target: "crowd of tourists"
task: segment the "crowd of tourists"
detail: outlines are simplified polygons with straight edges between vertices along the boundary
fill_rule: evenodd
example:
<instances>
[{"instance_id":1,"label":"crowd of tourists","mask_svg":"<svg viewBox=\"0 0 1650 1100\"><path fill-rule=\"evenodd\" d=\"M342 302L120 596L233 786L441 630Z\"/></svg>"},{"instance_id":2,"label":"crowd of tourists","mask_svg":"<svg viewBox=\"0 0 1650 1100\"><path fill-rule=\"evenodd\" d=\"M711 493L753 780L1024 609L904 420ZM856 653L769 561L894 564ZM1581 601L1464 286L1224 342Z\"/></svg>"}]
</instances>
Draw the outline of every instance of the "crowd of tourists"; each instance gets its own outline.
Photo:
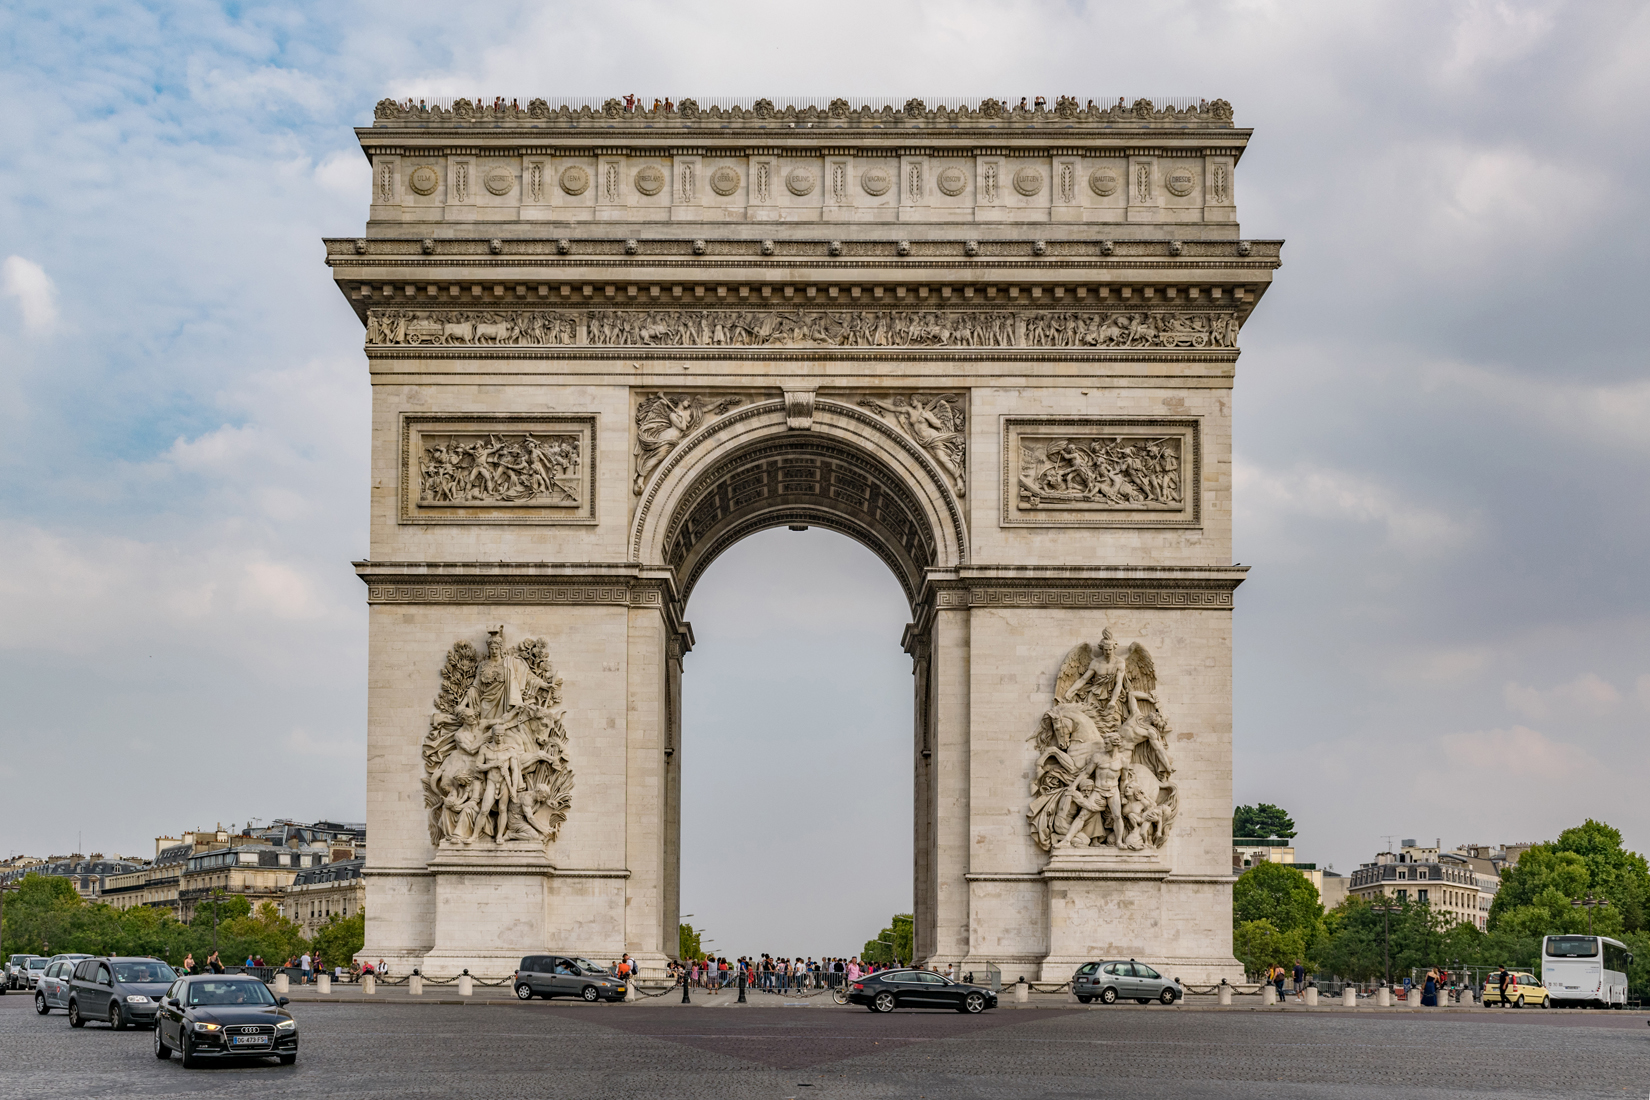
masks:
<instances>
[{"instance_id":1,"label":"crowd of tourists","mask_svg":"<svg viewBox=\"0 0 1650 1100\"><path fill-rule=\"evenodd\" d=\"M882 970L891 969L890 965L851 958L776 957L765 953L755 958L742 956L734 960L712 956L670 963L671 979L679 984L684 980L691 986L713 990L734 986L742 975L748 988L777 993L832 988ZM948 977L955 977L949 964L945 971Z\"/></svg>"}]
</instances>

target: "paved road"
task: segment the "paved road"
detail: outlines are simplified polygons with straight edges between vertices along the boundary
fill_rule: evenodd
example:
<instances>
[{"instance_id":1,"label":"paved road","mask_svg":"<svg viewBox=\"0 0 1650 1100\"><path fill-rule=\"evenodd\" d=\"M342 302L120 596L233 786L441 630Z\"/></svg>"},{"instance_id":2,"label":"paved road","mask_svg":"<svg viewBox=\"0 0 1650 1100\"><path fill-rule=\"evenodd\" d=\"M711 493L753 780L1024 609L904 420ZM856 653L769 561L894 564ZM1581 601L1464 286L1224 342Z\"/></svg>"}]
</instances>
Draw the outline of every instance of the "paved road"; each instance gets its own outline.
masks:
<instances>
[{"instance_id":1,"label":"paved road","mask_svg":"<svg viewBox=\"0 0 1650 1100\"><path fill-rule=\"evenodd\" d=\"M0 1068L6 1097L248 1097L432 1097L721 1098L1077 1100L1116 1094L1135 1100L1198 1098L1440 1097L1643 1097L1650 1093L1650 1029L1643 1014L1616 1012L1434 1014L1227 1011L1131 1006L1103 1010L1029 1009L969 1017L947 1012L898 1012L885 1016L837 1006L708 1008L531 1003L295 1004L303 1047L296 1067L263 1062L190 1071L152 1057L150 1032L93 1025L73 1031L61 1013L39 1018L25 996L0 997Z\"/></svg>"}]
</instances>

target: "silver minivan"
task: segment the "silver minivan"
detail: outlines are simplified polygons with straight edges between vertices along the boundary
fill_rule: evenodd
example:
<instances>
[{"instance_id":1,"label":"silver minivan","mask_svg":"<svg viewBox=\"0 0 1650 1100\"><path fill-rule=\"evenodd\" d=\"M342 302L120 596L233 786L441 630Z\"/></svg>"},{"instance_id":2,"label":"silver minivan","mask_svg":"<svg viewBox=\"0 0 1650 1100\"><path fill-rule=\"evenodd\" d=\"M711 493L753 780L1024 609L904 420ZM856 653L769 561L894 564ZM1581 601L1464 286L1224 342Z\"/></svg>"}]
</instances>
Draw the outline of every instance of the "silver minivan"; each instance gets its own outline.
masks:
<instances>
[{"instance_id":1,"label":"silver minivan","mask_svg":"<svg viewBox=\"0 0 1650 1100\"><path fill-rule=\"evenodd\" d=\"M624 1000L627 989L626 982L604 968L583 958L548 955L524 956L516 973L515 992L520 1000L529 1000L535 996L547 999L557 996L577 997L587 1002Z\"/></svg>"},{"instance_id":2,"label":"silver minivan","mask_svg":"<svg viewBox=\"0 0 1650 1100\"><path fill-rule=\"evenodd\" d=\"M67 1009L70 979L76 962L91 957L85 954L60 954L48 960L46 968L35 989L35 1008L40 1015L46 1015L53 1009Z\"/></svg>"},{"instance_id":3,"label":"silver minivan","mask_svg":"<svg viewBox=\"0 0 1650 1100\"><path fill-rule=\"evenodd\" d=\"M1075 972L1072 981L1073 991L1081 1003L1087 1004L1097 999L1104 1004L1114 1004L1120 999L1133 999L1142 1005L1155 1001L1170 1006L1185 995L1178 980L1165 977L1148 965L1134 960L1109 960L1086 963Z\"/></svg>"}]
</instances>

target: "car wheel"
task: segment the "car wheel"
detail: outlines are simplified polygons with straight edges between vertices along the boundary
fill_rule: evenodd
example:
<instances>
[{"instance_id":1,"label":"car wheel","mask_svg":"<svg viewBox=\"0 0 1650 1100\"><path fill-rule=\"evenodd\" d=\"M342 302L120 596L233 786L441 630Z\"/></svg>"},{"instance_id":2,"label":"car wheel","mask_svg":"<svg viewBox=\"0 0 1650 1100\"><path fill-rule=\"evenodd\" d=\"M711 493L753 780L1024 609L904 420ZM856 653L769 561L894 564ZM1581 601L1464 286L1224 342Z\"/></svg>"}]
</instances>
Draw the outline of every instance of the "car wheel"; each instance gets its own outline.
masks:
<instances>
[{"instance_id":1,"label":"car wheel","mask_svg":"<svg viewBox=\"0 0 1650 1100\"><path fill-rule=\"evenodd\" d=\"M1090 1004L1094 999L1092 995L1077 995L1078 1001L1083 1004Z\"/></svg>"},{"instance_id":2,"label":"car wheel","mask_svg":"<svg viewBox=\"0 0 1650 1100\"><path fill-rule=\"evenodd\" d=\"M1173 988L1165 988L1161 993L1159 997L1159 1002L1166 1006L1171 1006L1177 1001Z\"/></svg>"},{"instance_id":3,"label":"car wheel","mask_svg":"<svg viewBox=\"0 0 1650 1100\"><path fill-rule=\"evenodd\" d=\"M592 985L587 985L582 989L581 994L583 1000L589 1003L593 1003L599 1000L600 994L598 988Z\"/></svg>"},{"instance_id":4,"label":"car wheel","mask_svg":"<svg viewBox=\"0 0 1650 1100\"><path fill-rule=\"evenodd\" d=\"M888 991L877 992L873 999L872 1006L875 1011L882 1013L892 1012L896 1006L895 996Z\"/></svg>"},{"instance_id":5,"label":"car wheel","mask_svg":"<svg viewBox=\"0 0 1650 1100\"><path fill-rule=\"evenodd\" d=\"M37 1013L41 1015L49 1015L50 1007L43 994L37 994L35 1000L35 1005Z\"/></svg>"},{"instance_id":6,"label":"car wheel","mask_svg":"<svg viewBox=\"0 0 1650 1100\"><path fill-rule=\"evenodd\" d=\"M112 1003L109 1012L108 1021L111 1028L115 1030L126 1030L127 1022L120 1009L119 1003Z\"/></svg>"},{"instance_id":7,"label":"car wheel","mask_svg":"<svg viewBox=\"0 0 1650 1100\"><path fill-rule=\"evenodd\" d=\"M289 1054L283 1054L279 1055L279 1061L281 1065L294 1065L298 1057L296 1053Z\"/></svg>"},{"instance_id":8,"label":"car wheel","mask_svg":"<svg viewBox=\"0 0 1650 1100\"><path fill-rule=\"evenodd\" d=\"M974 992L966 995L963 1001L963 1011L969 1014L977 1014L983 1011L986 1006L984 995Z\"/></svg>"},{"instance_id":9,"label":"car wheel","mask_svg":"<svg viewBox=\"0 0 1650 1100\"><path fill-rule=\"evenodd\" d=\"M198 1068L200 1061L199 1057L194 1052L192 1043L187 1033L182 1033L180 1040L180 1052L182 1064L186 1069Z\"/></svg>"},{"instance_id":10,"label":"car wheel","mask_svg":"<svg viewBox=\"0 0 1650 1100\"><path fill-rule=\"evenodd\" d=\"M1516 998L1514 1005L1515 1008L1522 1009L1525 1005L1524 997L1521 995Z\"/></svg>"},{"instance_id":11,"label":"car wheel","mask_svg":"<svg viewBox=\"0 0 1650 1100\"><path fill-rule=\"evenodd\" d=\"M1549 1009L1551 1006L1550 997L1544 996L1540 1005L1541 1009Z\"/></svg>"},{"instance_id":12,"label":"car wheel","mask_svg":"<svg viewBox=\"0 0 1650 1100\"><path fill-rule=\"evenodd\" d=\"M523 1001L528 1001L532 999L533 993L530 985L526 982L517 985L515 992L518 998Z\"/></svg>"},{"instance_id":13,"label":"car wheel","mask_svg":"<svg viewBox=\"0 0 1650 1100\"><path fill-rule=\"evenodd\" d=\"M169 1060L172 1052L164 1039L158 1018L154 1028L154 1052L157 1059L164 1060Z\"/></svg>"},{"instance_id":14,"label":"car wheel","mask_svg":"<svg viewBox=\"0 0 1650 1100\"><path fill-rule=\"evenodd\" d=\"M1118 998L1117 990L1113 987L1108 987L1101 992L1100 999L1103 1004L1110 1005L1115 1004Z\"/></svg>"},{"instance_id":15,"label":"car wheel","mask_svg":"<svg viewBox=\"0 0 1650 1100\"><path fill-rule=\"evenodd\" d=\"M68 1016L71 1027L80 1028L85 1025L85 1020L80 1014L77 1001L71 1000L68 1006Z\"/></svg>"}]
</instances>

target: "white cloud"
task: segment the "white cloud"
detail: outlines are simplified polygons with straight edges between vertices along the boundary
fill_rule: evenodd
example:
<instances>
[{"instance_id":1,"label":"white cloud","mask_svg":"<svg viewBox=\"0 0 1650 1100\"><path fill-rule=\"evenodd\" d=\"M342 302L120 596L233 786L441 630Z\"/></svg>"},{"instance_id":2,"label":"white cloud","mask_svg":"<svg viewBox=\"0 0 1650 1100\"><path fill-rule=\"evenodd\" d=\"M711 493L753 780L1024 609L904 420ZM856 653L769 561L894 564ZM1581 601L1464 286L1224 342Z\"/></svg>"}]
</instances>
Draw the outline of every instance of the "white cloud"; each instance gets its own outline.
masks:
<instances>
[{"instance_id":1,"label":"white cloud","mask_svg":"<svg viewBox=\"0 0 1650 1100\"><path fill-rule=\"evenodd\" d=\"M0 293L17 299L24 326L27 331L38 334L47 332L54 327L58 318L55 284L40 265L21 256L11 254L0 265Z\"/></svg>"},{"instance_id":2,"label":"white cloud","mask_svg":"<svg viewBox=\"0 0 1650 1100\"><path fill-rule=\"evenodd\" d=\"M1555 740L1542 733L1524 726L1509 728L1446 734L1440 740L1445 757L1461 768L1498 776L1548 781L1566 779L1577 774L1595 774L1599 763L1590 752L1579 746Z\"/></svg>"},{"instance_id":3,"label":"white cloud","mask_svg":"<svg viewBox=\"0 0 1650 1100\"><path fill-rule=\"evenodd\" d=\"M329 155L314 168L314 178L320 186L354 199L367 197L372 181L372 170L370 165L358 150L340 150Z\"/></svg>"},{"instance_id":4,"label":"white cloud","mask_svg":"<svg viewBox=\"0 0 1650 1100\"><path fill-rule=\"evenodd\" d=\"M1246 518L1270 525L1292 515L1359 525L1374 525L1383 531L1387 545L1407 555L1428 556L1459 550L1469 544L1474 532L1473 523L1458 516L1417 503L1368 476L1321 466L1302 465L1286 470L1273 470L1241 460L1234 460L1235 508Z\"/></svg>"},{"instance_id":5,"label":"white cloud","mask_svg":"<svg viewBox=\"0 0 1650 1100\"><path fill-rule=\"evenodd\" d=\"M1503 696L1509 707L1532 721L1575 712L1590 717L1600 717L1613 712L1621 700L1621 694L1615 687L1590 671L1566 683L1546 688L1535 687L1509 682L1504 685Z\"/></svg>"}]
</instances>

